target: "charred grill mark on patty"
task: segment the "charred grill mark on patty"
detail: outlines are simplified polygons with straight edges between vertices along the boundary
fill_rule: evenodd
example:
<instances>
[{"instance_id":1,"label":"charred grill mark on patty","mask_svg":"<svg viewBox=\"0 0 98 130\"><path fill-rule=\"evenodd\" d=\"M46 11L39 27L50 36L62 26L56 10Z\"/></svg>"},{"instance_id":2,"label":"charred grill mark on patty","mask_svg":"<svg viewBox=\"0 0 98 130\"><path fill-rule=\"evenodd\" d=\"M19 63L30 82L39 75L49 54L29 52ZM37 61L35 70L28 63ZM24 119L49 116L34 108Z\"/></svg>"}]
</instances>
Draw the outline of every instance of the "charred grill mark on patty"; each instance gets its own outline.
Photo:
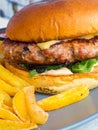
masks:
<instances>
[{"instance_id":1,"label":"charred grill mark on patty","mask_svg":"<svg viewBox=\"0 0 98 130\"><path fill-rule=\"evenodd\" d=\"M25 51L29 51L29 48L26 46L24 46L23 50Z\"/></svg>"},{"instance_id":2,"label":"charred grill mark on patty","mask_svg":"<svg viewBox=\"0 0 98 130\"><path fill-rule=\"evenodd\" d=\"M68 63L72 63L83 60L92 58L98 56L98 38L97 36L89 40L81 39L77 39L71 40L64 42L66 41L60 41L60 42L55 44L51 46L50 47L50 48L42 50L36 44L32 42L28 43L16 41L12 41L8 39L6 39L2 45L2 47L3 53L6 59L10 59L10 61L18 63L18 62L32 64L55 64Z\"/></svg>"}]
</instances>

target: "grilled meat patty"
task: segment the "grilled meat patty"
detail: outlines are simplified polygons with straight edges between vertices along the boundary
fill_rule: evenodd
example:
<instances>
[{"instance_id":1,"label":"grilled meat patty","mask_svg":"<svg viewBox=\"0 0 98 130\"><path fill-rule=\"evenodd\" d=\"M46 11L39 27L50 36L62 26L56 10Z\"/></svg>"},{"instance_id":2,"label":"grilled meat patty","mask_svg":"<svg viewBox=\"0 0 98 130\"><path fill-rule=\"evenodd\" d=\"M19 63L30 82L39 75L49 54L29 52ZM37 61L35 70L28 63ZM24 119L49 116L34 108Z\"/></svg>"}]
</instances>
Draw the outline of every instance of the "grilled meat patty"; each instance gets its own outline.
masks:
<instances>
[{"instance_id":1,"label":"grilled meat patty","mask_svg":"<svg viewBox=\"0 0 98 130\"><path fill-rule=\"evenodd\" d=\"M2 45L2 49L3 51L4 57L12 62L19 63L19 62L23 63L34 64L42 64L40 65L47 64L54 64L69 63L73 63L78 61L82 61L83 60L92 58L98 56L98 38L97 36L89 40L82 39L78 39L70 40L66 42L64 41L60 41L60 42L53 45L50 48L42 50L37 46L37 44L32 42L28 43L22 42L12 41L8 39L5 40Z\"/></svg>"}]
</instances>

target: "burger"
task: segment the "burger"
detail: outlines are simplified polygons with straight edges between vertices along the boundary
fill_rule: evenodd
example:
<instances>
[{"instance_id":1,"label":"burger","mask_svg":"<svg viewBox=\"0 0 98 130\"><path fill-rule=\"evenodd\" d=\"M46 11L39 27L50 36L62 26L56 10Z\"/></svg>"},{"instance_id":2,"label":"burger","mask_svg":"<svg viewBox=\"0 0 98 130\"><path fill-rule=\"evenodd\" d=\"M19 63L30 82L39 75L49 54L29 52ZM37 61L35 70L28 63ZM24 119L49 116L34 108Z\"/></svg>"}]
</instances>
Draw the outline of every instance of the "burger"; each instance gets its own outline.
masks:
<instances>
[{"instance_id":1,"label":"burger","mask_svg":"<svg viewBox=\"0 0 98 130\"><path fill-rule=\"evenodd\" d=\"M22 9L13 16L10 20L7 26L6 31L6 37L2 45L2 51L4 56L5 62L12 66L19 69L16 69L16 74L21 68L24 72L28 73L28 77L28 81L35 86L37 92L47 93L54 94L76 86L81 84L85 84L91 89L98 86L98 71L97 67L98 63L98 0L49 0L51 1L38 2L27 6ZM26 77L21 74L19 75L27 80L27 77Z\"/></svg>"}]
</instances>

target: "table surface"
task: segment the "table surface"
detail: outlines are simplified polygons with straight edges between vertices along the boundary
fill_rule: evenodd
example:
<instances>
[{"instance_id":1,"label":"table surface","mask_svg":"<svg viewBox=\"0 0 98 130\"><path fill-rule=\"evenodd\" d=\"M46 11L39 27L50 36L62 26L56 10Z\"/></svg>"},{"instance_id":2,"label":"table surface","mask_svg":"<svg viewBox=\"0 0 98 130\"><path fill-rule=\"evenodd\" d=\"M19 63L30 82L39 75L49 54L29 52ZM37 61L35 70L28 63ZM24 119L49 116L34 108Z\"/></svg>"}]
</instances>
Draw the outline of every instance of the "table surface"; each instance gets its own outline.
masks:
<instances>
[{"instance_id":1,"label":"table surface","mask_svg":"<svg viewBox=\"0 0 98 130\"><path fill-rule=\"evenodd\" d=\"M0 17L0 28L2 28L6 27L9 20L5 18Z\"/></svg>"},{"instance_id":2,"label":"table surface","mask_svg":"<svg viewBox=\"0 0 98 130\"><path fill-rule=\"evenodd\" d=\"M74 129L77 130L98 130L98 117L90 121L85 124L84 124L81 126L77 128Z\"/></svg>"},{"instance_id":3,"label":"table surface","mask_svg":"<svg viewBox=\"0 0 98 130\"><path fill-rule=\"evenodd\" d=\"M94 119L84 124L83 124L80 126L74 129L75 130L98 130L98 117ZM6 27L9 20L4 18L1 18L0 16L0 28L2 28Z\"/></svg>"}]
</instances>

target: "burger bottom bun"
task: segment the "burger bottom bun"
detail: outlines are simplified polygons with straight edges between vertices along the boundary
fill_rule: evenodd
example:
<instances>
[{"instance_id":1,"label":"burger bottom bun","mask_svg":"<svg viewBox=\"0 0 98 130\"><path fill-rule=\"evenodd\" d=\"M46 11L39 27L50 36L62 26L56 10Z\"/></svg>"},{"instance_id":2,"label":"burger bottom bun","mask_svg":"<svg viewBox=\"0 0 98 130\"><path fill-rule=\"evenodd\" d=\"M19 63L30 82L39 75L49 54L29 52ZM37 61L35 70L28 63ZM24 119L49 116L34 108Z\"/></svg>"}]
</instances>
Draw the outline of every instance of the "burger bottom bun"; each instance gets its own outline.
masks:
<instances>
[{"instance_id":1,"label":"burger bottom bun","mask_svg":"<svg viewBox=\"0 0 98 130\"><path fill-rule=\"evenodd\" d=\"M37 92L48 94L56 94L69 89L72 88L76 87L82 84L88 85L86 86L90 89L92 89L98 86L98 72L81 73L74 74L68 75L53 76L51 75L40 75L31 77L29 76L29 72L22 70L19 69L13 66L6 62L5 63L5 67L12 72L23 79L30 83L31 85L35 86L36 93Z\"/></svg>"}]
</instances>

